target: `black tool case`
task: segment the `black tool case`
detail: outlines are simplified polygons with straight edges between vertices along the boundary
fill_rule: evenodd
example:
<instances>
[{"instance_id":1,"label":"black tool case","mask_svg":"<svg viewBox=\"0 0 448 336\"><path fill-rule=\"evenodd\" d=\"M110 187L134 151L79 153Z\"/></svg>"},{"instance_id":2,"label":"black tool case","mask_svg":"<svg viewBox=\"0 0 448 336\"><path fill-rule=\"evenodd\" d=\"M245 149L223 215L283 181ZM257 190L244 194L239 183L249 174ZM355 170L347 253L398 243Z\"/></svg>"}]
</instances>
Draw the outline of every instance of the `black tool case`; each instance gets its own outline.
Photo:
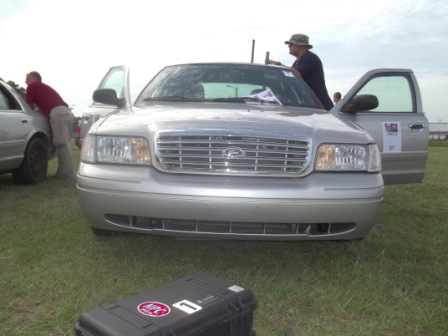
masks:
<instances>
[{"instance_id":1,"label":"black tool case","mask_svg":"<svg viewBox=\"0 0 448 336\"><path fill-rule=\"evenodd\" d=\"M204 336L255 336L253 325L254 312L257 306L257 300L251 290L221 279L202 273L195 273L157 288L142 293L110 304L106 304L91 311L82 313L75 327L76 336Z\"/></svg>"}]
</instances>

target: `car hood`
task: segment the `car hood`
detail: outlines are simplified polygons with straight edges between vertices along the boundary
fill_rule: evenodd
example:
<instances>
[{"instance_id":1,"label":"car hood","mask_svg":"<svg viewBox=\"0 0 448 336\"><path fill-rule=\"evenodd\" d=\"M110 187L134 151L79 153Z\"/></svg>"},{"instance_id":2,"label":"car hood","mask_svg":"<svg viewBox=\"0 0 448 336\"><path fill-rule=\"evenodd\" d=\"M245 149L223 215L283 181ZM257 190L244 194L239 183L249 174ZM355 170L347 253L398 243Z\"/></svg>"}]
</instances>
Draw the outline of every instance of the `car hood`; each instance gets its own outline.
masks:
<instances>
[{"instance_id":1,"label":"car hood","mask_svg":"<svg viewBox=\"0 0 448 336\"><path fill-rule=\"evenodd\" d=\"M320 141L347 142L348 140L359 143L368 143L372 140L359 128L322 110L303 108L279 106L269 106L241 104L193 103L171 103L154 105L147 108L135 108L131 111L114 114L110 115L92 128L91 132L98 134L133 136L143 136L154 135L161 131L180 132L194 134L211 132L232 135L254 134L286 138L296 138L302 136L309 137Z\"/></svg>"}]
</instances>

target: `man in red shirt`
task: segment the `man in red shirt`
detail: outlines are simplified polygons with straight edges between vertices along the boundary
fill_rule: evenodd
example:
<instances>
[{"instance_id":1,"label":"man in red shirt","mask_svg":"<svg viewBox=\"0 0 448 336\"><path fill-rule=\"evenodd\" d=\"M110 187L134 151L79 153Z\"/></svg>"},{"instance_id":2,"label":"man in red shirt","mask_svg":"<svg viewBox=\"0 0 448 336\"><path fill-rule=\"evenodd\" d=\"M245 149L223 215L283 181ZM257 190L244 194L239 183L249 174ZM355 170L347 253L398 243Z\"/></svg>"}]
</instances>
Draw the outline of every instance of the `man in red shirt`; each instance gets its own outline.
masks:
<instances>
[{"instance_id":1,"label":"man in red shirt","mask_svg":"<svg viewBox=\"0 0 448 336\"><path fill-rule=\"evenodd\" d=\"M26 75L27 92L26 101L31 107L40 109L42 113L49 117L53 136L53 143L56 148L56 152L58 159L58 168L55 177L70 180L74 179L72 156L70 141L73 122L74 117L67 105L55 90L42 82L42 78L38 72L32 71Z\"/></svg>"}]
</instances>

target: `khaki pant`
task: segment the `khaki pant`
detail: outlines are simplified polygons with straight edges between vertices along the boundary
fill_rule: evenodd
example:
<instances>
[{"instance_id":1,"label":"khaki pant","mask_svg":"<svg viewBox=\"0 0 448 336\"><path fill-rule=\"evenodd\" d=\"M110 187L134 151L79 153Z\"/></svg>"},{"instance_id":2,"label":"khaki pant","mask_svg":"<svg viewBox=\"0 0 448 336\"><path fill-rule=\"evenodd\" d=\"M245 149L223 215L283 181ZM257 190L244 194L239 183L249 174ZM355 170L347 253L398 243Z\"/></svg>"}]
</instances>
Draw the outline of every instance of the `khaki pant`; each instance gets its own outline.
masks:
<instances>
[{"instance_id":1,"label":"khaki pant","mask_svg":"<svg viewBox=\"0 0 448 336\"><path fill-rule=\"evenodd\" d=\"M70 143L74 117L69 108L64 106L57 106L50 111L50 120L53 136L53 143L56 149L56 153L58 158L58 167L55 176L64 179L74 179L74 176L71 147Z\"/></svg>"}]
</instances>

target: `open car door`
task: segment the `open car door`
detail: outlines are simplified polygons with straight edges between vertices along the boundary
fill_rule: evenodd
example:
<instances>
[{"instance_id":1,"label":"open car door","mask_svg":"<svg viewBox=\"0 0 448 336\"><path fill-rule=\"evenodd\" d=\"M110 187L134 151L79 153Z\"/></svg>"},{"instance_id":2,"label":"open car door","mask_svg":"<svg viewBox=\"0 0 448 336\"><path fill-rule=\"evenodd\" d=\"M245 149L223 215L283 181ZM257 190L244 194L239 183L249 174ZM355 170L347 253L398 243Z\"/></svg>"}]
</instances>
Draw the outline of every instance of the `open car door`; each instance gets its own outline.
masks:
<instances>
[{"instance_id":1,"label":"open car door","mask_svg":"<svg viewBox=\"0 0 448 336\"><path fill-rule=\"evenodd\" d=\"M116 92L116 97L122 107L128 107L132 104L130 95L129 82L129 68L125 66L112 66L100 83L97 89L112 89ZM82 142L93 124L98 120L110 114L119 110L115 105L104 104L93 101L91 105L84 112L81 119L80 141Z\"/></svg>"},{"instance_id":2,"label":"open car door","mask_svg":"<svg viewBox=\"0 0 448 336\"><path fill-rule=\"evenodd\" d=\"M429 136L428 122L423 112L420 92L417 81L412 71L408 69L377 69L367 72L330 112L335 115L351 121L366 131L374 138L381 152L382 162L382 173L385 184L420 183L424 178L426 162L428 157L428 146Z\"/></svg>"}]
</instances>

